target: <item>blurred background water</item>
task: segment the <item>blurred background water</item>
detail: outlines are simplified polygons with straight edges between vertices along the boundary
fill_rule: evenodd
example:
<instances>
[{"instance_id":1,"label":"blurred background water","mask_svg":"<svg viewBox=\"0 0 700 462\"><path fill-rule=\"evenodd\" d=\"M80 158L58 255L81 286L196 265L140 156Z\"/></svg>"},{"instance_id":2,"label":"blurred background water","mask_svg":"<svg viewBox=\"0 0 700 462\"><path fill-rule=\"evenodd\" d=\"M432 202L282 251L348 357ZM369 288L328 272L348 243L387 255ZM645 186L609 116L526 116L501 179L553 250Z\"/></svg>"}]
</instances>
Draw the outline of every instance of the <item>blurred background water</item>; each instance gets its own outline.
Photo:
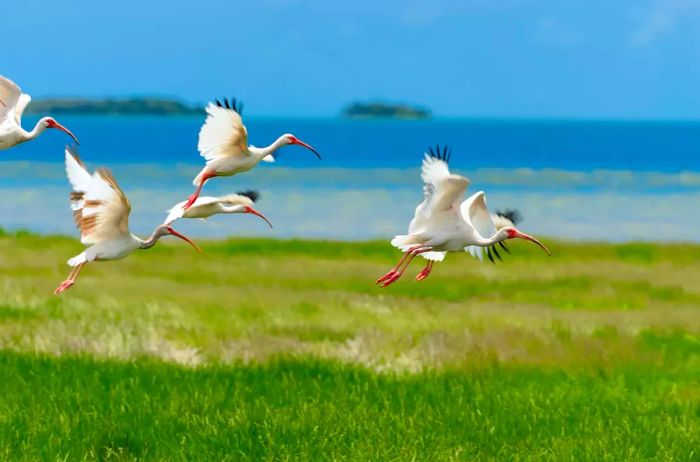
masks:
<instances>
[{"instance_id":1,"label":"blurred background water","mask_svg":"<svg viewBox=\"0 0 700 462\"><path fill-rule=\"evenodd\" d=\"M420 121L275 118L246 118L250 144L265 146L287 131L316 147L323 155L322 162L300 147L285 148L275 163L235 177L212 180L204 189L204 195L220 195L243 189L259 189L262 195L258 208L269 216L276 228L269 230L252 216L216 216L207 222L187 219L176 226L195 236L249 235L343 239L387 238L404 231L422 194L419 173L421 155L429 145L446 144L453 149L451 168L471 178L470 191L486 190L490 208L517 208L526 216L521 228L531 233L574 240L650 240L697 241L700 208L700 122L688 122L467 119L441 119ZM132 202L132 232L147 233L165 217L165 210L192 193L192 179L203 164L195 146L203 117L103 117L74 116L58 118L79 136L81 155L90 167L110 166ZM32 142L2 153L0 168L0 207L4 228L67 234L75 233L67 201L69 186L63 170L63 145L70 139L53 131ZM23 125L32 127L37 118L26 117Z\"/></svg>"}]
</instances>

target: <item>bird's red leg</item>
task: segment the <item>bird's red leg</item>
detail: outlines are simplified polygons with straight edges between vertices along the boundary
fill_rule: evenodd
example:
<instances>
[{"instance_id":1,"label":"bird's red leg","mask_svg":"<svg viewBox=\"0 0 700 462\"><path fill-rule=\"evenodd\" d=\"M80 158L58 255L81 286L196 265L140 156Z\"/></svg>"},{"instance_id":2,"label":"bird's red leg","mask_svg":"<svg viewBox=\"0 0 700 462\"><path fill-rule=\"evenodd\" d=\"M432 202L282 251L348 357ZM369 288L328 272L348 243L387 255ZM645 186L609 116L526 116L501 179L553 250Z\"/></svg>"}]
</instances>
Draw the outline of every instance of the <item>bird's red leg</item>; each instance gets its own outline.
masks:
<instances>
[{"instance_id":1,"label":"bird's red leg","mask_svg":"<svg viewBox=\"0 0 700 462\"><path fill-rule=\"evenodd\" d=\"M196 190L188 199L187 203L183 206L183 210L187 210L188 208L192 206L199 196L204 185L208 180L216 176L216 173L210 172L212 173L207 173L203 175L201 180Z\"/></svg>"},{"instance_id":2,"label":"bird's red leg","mask_svg":"<svg viewBox=\"0 0 700 462\"><path fill-rule=\"evenodd\" d=\"M64 281L55 289L54 294L57 295L68 289L72 287L81 270L85 263L82 263L73 268L73 269L70 273L67 279Z\"/></svg>"},{"instance_id":3,"label":"bird's red leg","mask_svg":"<svg viewBox=\"0 0 700 462\"><path fill-rule=\"evenodd\" d=\"M416 277L416 281L421 281L428 277L430 275L434 262L429 260L426 266Z\"/></svg>"},{"instance_id":4,"label":"bird's red leg","mask_svg":"<svg viewBox=\"0 0 700 462\"><path fill-rule=\"evenodd\" d=\"M384 281L381 287L386 287L393 283L401 277L403 273L410 264L414 258L418 255L432 250L432 247L423 247L413 250L409 251L409 256L402 267L395 271L393 275Z\"/></svg>"},{"instance_id":5,"label":"bird's red leg","mask_svg":"<svg viewBox=\"0 0 700 462\"><path fill-rule=\"evenodd\" d=\"M404 261L412 251L419 249L422 246L418 245L412 247L404 253L398 263L388 272L383 276L376 280L376 284L379 284L383 282L387 279L393 276L401 266Z\"/></svg>"}]
</instances>

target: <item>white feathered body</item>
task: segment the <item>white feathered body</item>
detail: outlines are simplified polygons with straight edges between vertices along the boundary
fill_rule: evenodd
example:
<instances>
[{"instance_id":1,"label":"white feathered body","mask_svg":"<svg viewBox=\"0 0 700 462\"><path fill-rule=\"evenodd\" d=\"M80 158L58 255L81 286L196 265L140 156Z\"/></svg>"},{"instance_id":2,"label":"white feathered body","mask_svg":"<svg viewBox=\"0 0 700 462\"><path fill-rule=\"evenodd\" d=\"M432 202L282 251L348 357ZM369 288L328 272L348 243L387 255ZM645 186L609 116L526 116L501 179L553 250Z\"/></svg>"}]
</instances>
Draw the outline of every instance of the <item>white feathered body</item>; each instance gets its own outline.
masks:
<instances>
[{"instance_id":1,"label":"white feathered body","mask_svg":"<svg viewBox=\"0 0 700 462\"><path fill-rule=\"evenodd\" d=\"M433 261L443 261L447 252L457 252L466 251L478 258L482 258L482 244L496 233L496 227L486 205L483 191L477 192L460 204L461 199L469 184L469 180L463 176L451 174L445 160L427 154L423 161L421 175L424 185L424 199L416 209L414 217L409 225L408 234L396 236L390 243L404 252L416 245L430 246L432 251L420 254L423 258Z\"/></svg>"},{"instance_id":2,"label":"white feathered body","mask_svg":"<svg viewBox=\"0 0 700 462\"><path fill-rule=\"evenodd\" d=\"M200 171L193 181L193 185L198 186L200 183L203 176L208 173L216 173L216 176L231 176L251 170L259 163L260 159L253 155L248 154L244 156L232 157L233 156L219 157L215 158L208 162L206 166Z\"/></svg>"},{"instance_id":3,"label":"white feathered body","mask_svg":"<svg viewBox=\"0 0 700 462\"><path fill-rule=\"evenodd\" d=\"M247 130L238 111L234 108L211 103L206 107L207 117L200 130L198 148L200 154L206 161L206 165L194 179L193 184L197 187L205 174L214 173L218 176L230 176L251 170L262 160L270 162L275 161L270 154L282 145L282 140L278 139L274 144L266 148L258 148L247 145Z\"/></svg>"},{"instance_id":4,"label":"white feathered body","mask_svg":"<svg viewBox=\"0 0 700 462\"><path fill-rule=\"evenodd\" d=\"M26 137L22 136L22 132L15 128L14 124L5 121L5 123L0 123L0 150L5 150L20 144L27 141Z\"/></svg>"},{"instance_id":5,"label":"white feathered body","mask_svg":"<svg viewBox=\"0 0 700 462\"><path fill-rule=\"evenodd\" d=\"M82 263L94 261L106 261L123 259L132 253L140 247L141 239L131 234L130 235L119 236L115 238L92 245L80 254L68 260L68 265L74 267Z\"/></svg>"},{"instance_id":6,"label":"white feathered body","mask_svg":"<svg viewBox=\"0 0 700 462\"><path fill-rule=\"evenodd\" d=\"M67 148L65 154L66 172L73 189L70 202L76 224L81 233L81 242L88 247L80 254L67 261L70 266L93 261L116 260L127 256L140 247L143 241L129 231L128 220L131 207L128 200L110 172L105 169L99 169L91 175L72 149Z\"/></svg>"},{"instance_id":7,"label":"white feathered body","mask_svg":"<svg viewBox=\"0 0 700 462\"><path fill-rule=\"evenodd\" d=\"M185 210L183 214L176 218L201 218L199 219L207 218L213 215L226 212L225 206L220 203L212 202L216 198L206 197L199 197L189 209ZM170 221L171 216L179 212L185 203L184 201L174 206L169 212L171 213L166 221Z\"/></svg>"}]
</instances>

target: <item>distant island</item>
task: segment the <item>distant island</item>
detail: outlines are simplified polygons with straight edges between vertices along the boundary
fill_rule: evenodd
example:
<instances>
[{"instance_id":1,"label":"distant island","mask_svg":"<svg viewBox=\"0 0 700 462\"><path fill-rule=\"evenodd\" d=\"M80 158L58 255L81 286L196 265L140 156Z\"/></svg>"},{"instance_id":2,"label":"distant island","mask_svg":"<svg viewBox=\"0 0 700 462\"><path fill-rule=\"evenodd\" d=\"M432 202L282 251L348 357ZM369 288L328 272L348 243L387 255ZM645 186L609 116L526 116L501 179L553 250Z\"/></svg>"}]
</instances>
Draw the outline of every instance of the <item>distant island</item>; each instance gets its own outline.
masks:
<instances>
[{"instance_id":1,"label":"distant island","mask_svg":"<svg viewBox=\"0 0 700 462\"><path fill-rule=\"evenodd\" d=\"M33 100L27 108L26 114L50 114L113 115L172 115L201 114L204 109L200 107L188 105L180 101L161 98L96 99L78 98L48 98L44 99Z\"/></svg>"},{"instance_id":2,"label":"distant island","mask_svg":"<svg viewBox=\"0 0 700 462\"><path fill-rule=\"evenodd\" d=\"M382 102L373 102L367 103L355 102L346 107L342 112L342 116L350 118L389 118L412 119L425 119L430 117L430 111L424 108L405 104L394 104Z\"/></svg>"}]
</instances>

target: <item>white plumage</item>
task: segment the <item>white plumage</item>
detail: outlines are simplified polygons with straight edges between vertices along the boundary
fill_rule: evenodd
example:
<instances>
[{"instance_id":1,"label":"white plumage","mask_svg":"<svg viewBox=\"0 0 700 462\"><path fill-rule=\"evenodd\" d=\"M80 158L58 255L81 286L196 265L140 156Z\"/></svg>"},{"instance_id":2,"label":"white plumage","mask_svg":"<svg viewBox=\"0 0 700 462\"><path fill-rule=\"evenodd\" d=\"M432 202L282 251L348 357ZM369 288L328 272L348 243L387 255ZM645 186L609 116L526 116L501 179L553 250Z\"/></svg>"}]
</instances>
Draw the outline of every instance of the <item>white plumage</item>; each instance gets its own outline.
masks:
<instances>
[{"instance_id":1,"label":"white plumage","mask_svg":"<svg viewBox=\"0 0 700 462\"><path fill-rule=\"evenodd\" d=\"M200 154L206 161L207 165L219 158L228 157L243 160L248 157L247 130L243 124L241 116L237 109L233 109L209 103L206 109L207 115L205 122L200 129L198 147Z\"/></svg>"},{"instance_id":2,"label":"white plumage","mask_svg":"<svg viewBox=\"0 0 700 462\"><path fill-rule=\"evenodd\" d=\"M260 194L256 191L244 191L236 194L231 194L219 197L207 197L201 196L194 202L192 206L185 210L183 207L186 202L180 202L168 210L168 216L163 224L171 224L176 220L182 218L196 218L205 219L216 214L248 213L256 215L260 217L267 222L270 227L273 227L269 220L261 213L253 208L254 203L258 198Z\"/></svg>"},{"instance_id":3,"label":"white plumage","mask_svg":"<svg viewBox=\"0 0 700 462\"><path fill-rule=\"evenodd\" d=\"M164 235L173 235L186 241L198 249L194 243L167 225L158 226L148 239L144 240L130 233L129 228L129 216L132 206L109 170L100 167L91 175L74 150L66 147L65 156L66 173L72 188L70 196L70 205L76 225L81 234L81 242L88 246L86 250L68 260L68 265L74 268L67 279L58 286L55 293L59 294L72 286L84 264L94 261L114 260L124 258L135 250L150 248Z\"/></svg>"},{"instance_id":4,"label":"white plumage","mask_svg":"<svg viewBox=\"0 0 700 462\"><path fill-rule=\"evenodd\" d=\"M200 171L193 181L197 189L184 204L183 208L187 209L191 207L198 197L204 184L211 178L223 176L230 176L250 170L256 166L260 161L274 162L275 152L281 147L292 144L300 145L310 150L320 158L319 154L314 148L290 134L285 134L281 136L272 144L264 148L258 148L248 144L248 133L241 116L242 105L234 99L230 101L225 99L223 103L218 100L214 103L209 103L206 109L207 117L199 133L198 150L206 162L206 166Z\"/></svg>"},{"instance_id":5,"label":"white plumage","mask_svg":"<svg viewBox=\"0 0 700 462\"><path fill-rule=\"evenodd\" d=\"M450 173L448 165L451 153L446 147L441 151L439 145L435 152L431 147L423 159L421 175L424 185L424 199L416 209L414 217L409 226L408 234L396 236L390 243L406 254L398 264L385 275L378 279L376 283L386 286L396 281L416 255L421 255L430 262L416 278L420 281L429 275L434 261L443 261L447 252L466 251L477 258L483 259L484 247L491 261L495 262L493 255L501 258L494 244L499 244L507 251L503 242L507 239L520 238L532 241L546 249L539 241L517 230L512 222L509 225L506 216L499 217L497 225L486 204L485 194L481 191L474 194L460 204L469 183L468 178Z\"/></svg>"},{"instance_id":6,"label":"white plumage","mask_svg":"<svg viewBox=\"0 0 700 462\"><path fill-rule=\"evenodd\" d=\"M32 131L28 132L21 127L22 115L32 98L27 94L22 92L19 86L9 79L0 75L0 150L7 149L37 137L47 128L53 128L63 131L73 138L76 143L78 143L77 138L68 129L64 127L51 117L44 117L38 122Z\"/></svg>"}]
</instances>

